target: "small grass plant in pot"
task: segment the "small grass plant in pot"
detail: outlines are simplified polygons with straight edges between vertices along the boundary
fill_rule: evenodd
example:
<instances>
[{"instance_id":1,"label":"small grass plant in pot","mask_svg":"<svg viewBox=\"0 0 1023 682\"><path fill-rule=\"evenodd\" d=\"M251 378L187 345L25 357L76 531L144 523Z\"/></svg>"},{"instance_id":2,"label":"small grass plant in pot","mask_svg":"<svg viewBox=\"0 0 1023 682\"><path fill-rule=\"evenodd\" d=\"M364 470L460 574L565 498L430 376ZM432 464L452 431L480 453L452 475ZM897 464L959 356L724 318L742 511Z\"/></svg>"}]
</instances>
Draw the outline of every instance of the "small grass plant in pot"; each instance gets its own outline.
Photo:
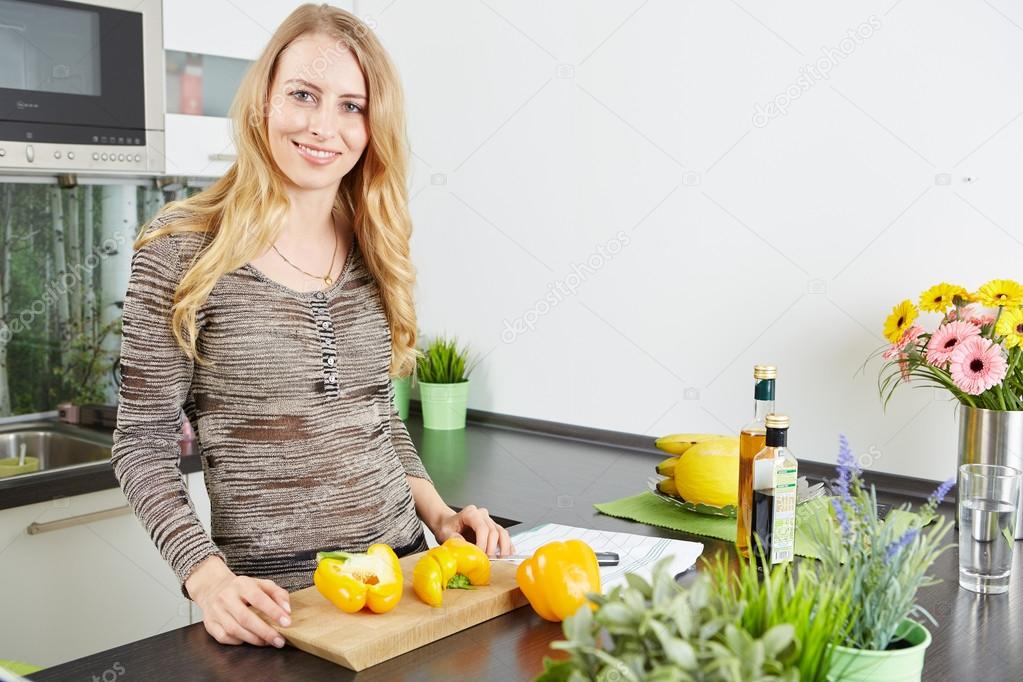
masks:
<instances>
[{"instance_id":1,"label":"small grass plant in pot","mask_svg":"<svg viewBox=\"0 0 1023 682\"><path fill-rule=\"evenodd\" d=\"M440 337L431 342L417 360L416 372L425 429L452 430L465 428L469 385L469 357L467 349L460 347L455 339Z\"/></svg>"},{"instance_id":2,"label":"small grass plant in pot","mask_svg":"<svg viewBox=\"0 0 1023 682\"><path fill-rule=\"evenodd\" d=\"M829 679L851 682L915 682L921 679L926 650L932 637L920 620L937 621L916 601L919 588L940 582L926 574L938 557L953 545L943 542L953 523L937 513L937 507L953 486L954 480L944 482L914 515L907 502L900 507L901 514L889 514L887 521L879 519L875 488L864 485L859 467L846 439L841 436L838 462L837 495L832 498L833 518L818 516L810 525L809 534L821 561L811 568L822 583L847 586L855 610L843 642L835 647L831 657Z\"/></svg>"},{"instance_id":3,"label":"small grass plant in pot","mask_svg":"<svg viewBox=\"0 0 1023 682\"><path fill-rule=\"evenodd\" d=\"M734 624L755 640L761 639L778 626L789 625L792 629L794 645L780 655L782 662L798 670L798 678L803 682L827 682L835 647L845 641L855 614L855 607L847 584L825 582L806 561L796 569L791 561L770 565L756 536L757 546L747 559L737 554L737 567L728 561L725 553L719 553L711 560L703 559L713 587L722 603L734 604Z\"/></svg>"}]
</instances>

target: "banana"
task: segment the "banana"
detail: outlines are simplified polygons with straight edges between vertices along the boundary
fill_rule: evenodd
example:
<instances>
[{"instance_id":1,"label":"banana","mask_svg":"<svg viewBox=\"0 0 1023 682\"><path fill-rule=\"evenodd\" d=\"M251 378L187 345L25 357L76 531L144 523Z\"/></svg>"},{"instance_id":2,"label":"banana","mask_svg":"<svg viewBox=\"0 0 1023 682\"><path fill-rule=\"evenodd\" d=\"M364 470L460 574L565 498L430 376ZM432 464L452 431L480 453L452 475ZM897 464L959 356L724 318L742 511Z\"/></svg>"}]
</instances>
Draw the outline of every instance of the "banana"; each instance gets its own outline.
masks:
<instances>
[{"instance_id":1,"label":"banana","mask_svg":"<svg viewBox=\"0 0 1023 682\"><path fill-rule=\"evenodd\" d=\"M674 478L674 470L679 458L678 456L672 456L660 462L656 467L656 471L659 475L666 476L670 478Z\"/></svg>"},{"instance_id":2,"label":"banana","mask_svg":"<svg viewBox=\"0 0 1023 682\"><path fill-rule=\"evenodd\" d=\"M678 433L664 436L655 440L655 445L657 448L674 455L681 455L688 449L697 443L712 439L725 437L717 434Z\"/></svg>"},{"instance_id":3,"label":"banana","mask_svg":"<svg viewBox=\"0 0 1023 682\"><path fill-rule=\"evenodd\" d=\"M674 480L669 478L661 480L657 484L657 489L662 493L676 497L680 497Z\"/></svg>"}]
</instances>

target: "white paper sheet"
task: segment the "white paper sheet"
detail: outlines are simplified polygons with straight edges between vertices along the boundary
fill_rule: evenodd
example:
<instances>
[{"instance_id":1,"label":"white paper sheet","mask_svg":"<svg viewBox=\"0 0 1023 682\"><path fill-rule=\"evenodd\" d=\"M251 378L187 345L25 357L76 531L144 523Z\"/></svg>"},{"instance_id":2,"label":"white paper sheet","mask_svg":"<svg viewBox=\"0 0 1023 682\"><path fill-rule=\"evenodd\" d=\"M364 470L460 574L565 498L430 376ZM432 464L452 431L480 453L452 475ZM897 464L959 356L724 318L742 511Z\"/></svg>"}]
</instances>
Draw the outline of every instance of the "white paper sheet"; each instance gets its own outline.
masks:
<instances>
[{"instance_id":1,"label":"white paper sheet","mask_svg":"<svg viewBox=\"0 0 1023 682\"><path fill-rule=\"evenodd\" d=\"M584 541L596 552L607 551L619 553L620 561L617 566L600 566L602 591L606 593L614 585L625 583L625 573L635 573L650 581L654 564L663 556L675 555L669 567L676 575L693 566L705 547L701 543L584 528L548 523L512 536L516 554L530 555L541 546L550 542L577 539Z\"/></svg>"}]
</instances>

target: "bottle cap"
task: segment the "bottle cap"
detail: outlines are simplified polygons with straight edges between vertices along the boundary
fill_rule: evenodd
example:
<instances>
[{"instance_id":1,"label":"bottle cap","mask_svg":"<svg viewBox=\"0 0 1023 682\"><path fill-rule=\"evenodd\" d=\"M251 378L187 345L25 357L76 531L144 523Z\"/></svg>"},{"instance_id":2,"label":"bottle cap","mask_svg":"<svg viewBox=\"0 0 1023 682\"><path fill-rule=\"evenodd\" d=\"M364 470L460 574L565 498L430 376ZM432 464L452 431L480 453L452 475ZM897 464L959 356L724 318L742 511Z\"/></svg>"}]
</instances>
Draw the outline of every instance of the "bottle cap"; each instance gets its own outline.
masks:
<instances>
[{"instance_id":1,"label":"bottle cap","mask_svg":"<svg viewBox=\"0 0 1023 682\"><path fill-rule=\"evenodd\" d=\"M790 425L790 420L787 415L771 413L766 416L765 425L767 428L782 429L787 429Z\"/></svg>"},{"instance_id":2,"label":"bottle cap","mask_svg":"<svg viewBox=\"0 0 1023 682\"><path fill-rule=\"evenodd\" d=\"M756 365L754 368L754 378L759 380L764 379L776 379L777 375L777 370L776 366L770 365Z\"/></svg>"}]
</instances>

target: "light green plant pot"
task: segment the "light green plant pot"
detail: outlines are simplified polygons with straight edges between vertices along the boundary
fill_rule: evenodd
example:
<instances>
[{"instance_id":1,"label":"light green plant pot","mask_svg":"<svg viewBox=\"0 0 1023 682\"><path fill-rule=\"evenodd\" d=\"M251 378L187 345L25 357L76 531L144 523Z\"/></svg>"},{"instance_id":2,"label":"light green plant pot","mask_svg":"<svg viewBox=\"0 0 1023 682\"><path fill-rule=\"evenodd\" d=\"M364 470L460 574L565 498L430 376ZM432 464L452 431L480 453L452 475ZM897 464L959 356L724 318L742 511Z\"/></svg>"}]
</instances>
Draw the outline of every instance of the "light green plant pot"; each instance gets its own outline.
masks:
<instances>
[{"instance_id":1,"label":"light green plant pot","mask_svg":"<svg viewBox=\"0 0 1023 682\"><path fill-rule=\"evenodd\" d=\"M468 397L469 380L463 382L451 384L439 384L418 382L423 418L423 424L426 429L444 430L465 429Z\"/></svg>"},{"instance_id":2,"label":"light green plant pot","mask_svg":"<svg viewBox=\"0 0 1023 682\"><path fill-rule=\"evenodd\" d=\"M395 378L392 381L394 389L394 404L399 416L402 421L407 421L409 411L411 387L411 374L410 376Z\"/></svg>"},{"instance_id":3,"label":"light green plant pot","mask_svg":"<svg viewBox=\"0 0 1023 682\"><path fill-rule=\"evenodd\" d=\"M918 623L907 619L900 624L895 637L905 639L913 645L907 648L888 651L861 650L840 646L833 649L828 680L846 682L917 682L921 680L926 648L931 644L931 636L928 630Z\"/></svg>"}]
</instances>

